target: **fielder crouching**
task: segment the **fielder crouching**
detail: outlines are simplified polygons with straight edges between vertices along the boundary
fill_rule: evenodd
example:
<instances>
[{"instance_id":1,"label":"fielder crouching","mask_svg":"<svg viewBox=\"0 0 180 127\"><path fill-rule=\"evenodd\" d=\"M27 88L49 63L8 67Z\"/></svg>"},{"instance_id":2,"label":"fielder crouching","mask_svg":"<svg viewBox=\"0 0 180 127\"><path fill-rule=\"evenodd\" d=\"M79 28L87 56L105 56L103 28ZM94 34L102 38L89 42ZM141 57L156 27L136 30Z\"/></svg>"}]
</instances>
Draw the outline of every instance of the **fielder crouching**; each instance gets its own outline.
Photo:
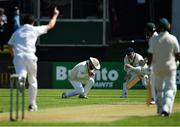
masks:
<instances>
[{"instance_id":1,"label":"fielder crouching","mask_svg":"<svg viewBox=\"0 0 180 127\"><path fill-rule=\"evenodd\" d=\"M100 64L98 59L91 57L90 56L89 60L84 61L79 63L69 72L68 77L68 78L70 82L74 88L74 90L62 94L62 98L66 98L74 96L79 95L79 98L83 98L87 99L88 98L87 95L90 90L94 84L95 83L94 78L95 74L95 70L100 69Z\"/></svg>"},{"instance_id":2,"label":"fielder crouching","mask_svg":"<svg viewBox=\"0 0 180 127\"><path fill-rule=\"evenodd\" d=\"M141 80L142 81L142 85L146 88L149 82L149 77L146 71L148 68L147 64L143 61L145 60L140 60L139 65L135 67L129 64L127 64L125 65L128 70L127 69L127 74L125 78L125 84L124 82L123 87L127 87L129 89L134 86L137 82ZM127 93L127 90L126 91Z\"/></svg>"},{"instance_id":3,"label":"fielder crouching","mask_svg":"<svg viewBox=\"0 0 180 127\"><path fill-rule=\"evenodd\" d=\"M153 93L152 92L150 88L152 88L151 83L150 69L149 68L147 64L146 65L146 60L140 60L139 62L139 66L135 67L131 66L133 65L128 64L124 65L128 68L128 72L127 72L130 76L126 81L126 85L128 89L129 89L134 86L137 82L141 80L142 84L145 88L150 89L150 93L148 93L150 97L147 103L151 104L155 104L155 98Z\"/></svg>"},{"instance_id":4,"label":"fielder crouching","mask_svg":"<svg viewBox=\"0 0 180 127\"><path fill-rule=\"evenodd\" d=\"M126 54L124 58L124 71L126 71L126 73L125 80L123 84L122 97L125 98L127 97L127 86L130 81L132 81L132 79L134 79L132 83L130 83L134 85L141 79L139 78L141 77L137 76L137 72L134 71L130 68L134 67L138 67L139 66L139 62L142 60L144 60L142 56L140 54L136 53L135 53L133 48L129 47L130 48L127 48Z\"/></svg>"},{"instance_id":5,"label":"fielder crouching","mask_svg":"<svg viewBox=\"0 0 180 127\"><path fill-rule=\"evenodd\" d=\"M125 77L125 80L123 84L122 97L125 98L127 97L127 89L129 89L135 85L135 84L141 80L142 84L145 88L149 88L150 82L150 74L149 69L146 63L146 59L143 58L140 54L136 53L135 53L133 48L128 48L126 54L126 55L124 59L124 69L127 73ZM151 104L155 104L154 97L155 96L151 94L152 96L152 101L148 102Z\"/></svg>"}]
</instances>

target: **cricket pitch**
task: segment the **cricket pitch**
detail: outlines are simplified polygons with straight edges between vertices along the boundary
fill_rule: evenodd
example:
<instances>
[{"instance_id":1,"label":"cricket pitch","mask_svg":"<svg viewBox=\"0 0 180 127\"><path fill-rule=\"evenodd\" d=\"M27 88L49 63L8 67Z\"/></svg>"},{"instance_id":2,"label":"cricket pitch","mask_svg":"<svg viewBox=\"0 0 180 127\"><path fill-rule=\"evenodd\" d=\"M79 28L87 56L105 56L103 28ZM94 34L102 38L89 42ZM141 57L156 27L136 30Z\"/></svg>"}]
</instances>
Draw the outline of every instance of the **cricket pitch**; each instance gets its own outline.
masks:
<instances>
[{"instance_id":1,"label":"cricket pitch","mask_svg":"<svg viewBox=\"0 0 180 127\"><path fill-rule=\"evenodd\" d=\"M151 105L149 106L140 104L134 105L126 105L128 104L121 105L117 104L113 105L92 105L80 106L68 107L52 108L44 109L40 109L36 112L30 112L26 111L25 113L25 117L24 121L39 122L37 121L50 122L97 122L109 122L117 120L126 118L132 116L145 116L156 115L156 107L155 105ZM9 113L1 113L0 117L0 121L9 121ZM180 104L175 104L174 107L174 112L179 112L180 110Z\"/></svg>"}]
</instances>

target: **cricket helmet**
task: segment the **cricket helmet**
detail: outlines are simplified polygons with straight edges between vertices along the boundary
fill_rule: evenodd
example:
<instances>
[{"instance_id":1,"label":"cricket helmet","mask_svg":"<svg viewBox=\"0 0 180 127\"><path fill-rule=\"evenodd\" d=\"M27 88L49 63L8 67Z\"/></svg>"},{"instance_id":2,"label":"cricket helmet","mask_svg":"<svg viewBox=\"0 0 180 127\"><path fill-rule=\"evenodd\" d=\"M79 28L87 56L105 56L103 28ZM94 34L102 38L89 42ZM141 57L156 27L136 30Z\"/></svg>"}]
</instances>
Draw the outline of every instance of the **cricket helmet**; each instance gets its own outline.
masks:
<instances>
[{"instance_id":1,"label":"cricket helmet","mask_svg":"<svg viewBox=\"0 0 180 127\"><path fill-rule=\"evenodd\" d=\"M165 18L161 18L158 20L157 27L159 29L163 29L168 30L170 25L169 21Z\"/></svg>"},{"instance_id":2,"label":"cricket helmet","mask_svg":"<svg viewBox=\"0 0 180 127\"><path fill-rule=\"evenodd\" d=\"M156 27L154 23L153 22L149 22L145 24L145 31L147 31L154 32L156 29Z\"/></svg>"}]
</instances>

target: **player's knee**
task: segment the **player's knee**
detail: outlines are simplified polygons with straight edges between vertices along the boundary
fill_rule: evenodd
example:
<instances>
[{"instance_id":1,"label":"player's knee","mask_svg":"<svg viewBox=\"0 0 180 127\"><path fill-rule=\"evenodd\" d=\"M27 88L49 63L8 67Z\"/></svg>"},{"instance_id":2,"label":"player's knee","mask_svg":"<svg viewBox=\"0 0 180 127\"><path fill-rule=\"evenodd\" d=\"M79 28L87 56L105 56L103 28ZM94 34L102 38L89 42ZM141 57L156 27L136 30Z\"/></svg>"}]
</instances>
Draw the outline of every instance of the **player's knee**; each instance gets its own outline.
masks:
<instances>
[{"instance_id":1,"label":"player's knee","mask_svg":"<svg viewBox=\"0 0 180 127\"><path fill-rule=\"evenodd\" d=\"M37 89L37 83L32 83L28 85L30 85L30 86Z\"/></svg>"},{"instance_id":2,"label":"player's knee","mask_svg":"<svg viewBox=\"0 0 180 127\"><path fill-rule=\"evenodd\" d=\"M76 90L78 94L83 94L84 92L84 88L77 88Z\"/></svg>"},{"instance_id":3,"label":"player's knee","mask_svg":"<svg viewBox=\"0 0 180 127\"><path fill-rule=\"evenodd\" d=\"M147 75L145 75L142 79L142 84L145 88L146 87L149 85L149 79Z\"/></svg>"},{"instance_id":4,"label":"player's knee","mask_svg":"<svg viewBox=\"0 0 180 127\"><path fill-rule=\"evenodd\" d=\"M37 85L37 79L34 77L28 77L28 80L29 84L35 84L36 83Z\"/></svg>"},{"instance_id":5,"label":"player's knee","mask_svg":"<svg viewBox=\"0 0 180 127\"><path fill-rule=\"evenodd\" d=\"M37 79L35 78L29 78L28 81L29 81L29 85L31 85L36 88L37 88Z\"/></svg>"}]
</instances>

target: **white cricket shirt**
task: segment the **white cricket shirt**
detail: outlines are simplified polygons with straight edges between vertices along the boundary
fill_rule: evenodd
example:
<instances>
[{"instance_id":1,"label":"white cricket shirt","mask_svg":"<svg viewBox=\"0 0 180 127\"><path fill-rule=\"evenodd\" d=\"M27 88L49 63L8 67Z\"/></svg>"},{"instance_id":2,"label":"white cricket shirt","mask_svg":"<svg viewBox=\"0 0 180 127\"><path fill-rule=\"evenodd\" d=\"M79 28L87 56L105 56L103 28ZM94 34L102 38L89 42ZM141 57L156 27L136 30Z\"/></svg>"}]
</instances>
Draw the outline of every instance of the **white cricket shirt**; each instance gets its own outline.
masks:
<instances>
[{"instance_id":1,"label":"white cricket shirt","mask_svg":"<svg viewBox=\"0 0 180 127\"><path fill-rule=\"evenodd\" d=\"M148 50L149 53L153 54L152 65L154 73L159 75L163 75L168 73L172 70L175 70L177 67L175 59L175 53L176 53L180 52L179 44L178 41L175 36L174 36L170 34L166 31L167 32L162 32L158 34L160 35L151 38L150 41L151 44Z\"/></svg>"},{"instance_id":2,"label":"white cricket shirt","mask_svg":"<svg viewBox=\"0 0 180 127\"><path fill-rule=\"evenodd\" d=\"M35 56L36 48L36 42L38 37L43 34L47 33L48 27L46 25L38 26L34 26L27 24L25 24L16 31L13 34L10 39L8 43L10 45L12 45L14 53L14 55L23 54L27 54L31 56L32 57L37 57Z\"/></svg>"},{"instance_id":3,"label":"white cricket shirt","mask_svg":"<svg viewBox=\"0 0 180 127\"><path fill-rule=\"evenodd\" d=\"M71 70L70 70L69 74L69 78L72 80L74 80L82 82L89 80L90 76L89 78L88 71L88 62L90 61L84 61L79 63Z\"/></svg>"},{"instance_id":4,"label":"white cricket shirt","mask_svg":"<svg viewBox=\"0 0 180 127\"><path fill-rule=\"evenodd\" d=\"M132 59L129 59L127 55L124 57L124 65L127 64L129 64L135 67L139 66L139 62L140 60L144 60L142 56L140 54L136 53L134 53L134 55ZM125 72L126 70L125 65L124 67Z\"/></svg>"}]
</instances>

